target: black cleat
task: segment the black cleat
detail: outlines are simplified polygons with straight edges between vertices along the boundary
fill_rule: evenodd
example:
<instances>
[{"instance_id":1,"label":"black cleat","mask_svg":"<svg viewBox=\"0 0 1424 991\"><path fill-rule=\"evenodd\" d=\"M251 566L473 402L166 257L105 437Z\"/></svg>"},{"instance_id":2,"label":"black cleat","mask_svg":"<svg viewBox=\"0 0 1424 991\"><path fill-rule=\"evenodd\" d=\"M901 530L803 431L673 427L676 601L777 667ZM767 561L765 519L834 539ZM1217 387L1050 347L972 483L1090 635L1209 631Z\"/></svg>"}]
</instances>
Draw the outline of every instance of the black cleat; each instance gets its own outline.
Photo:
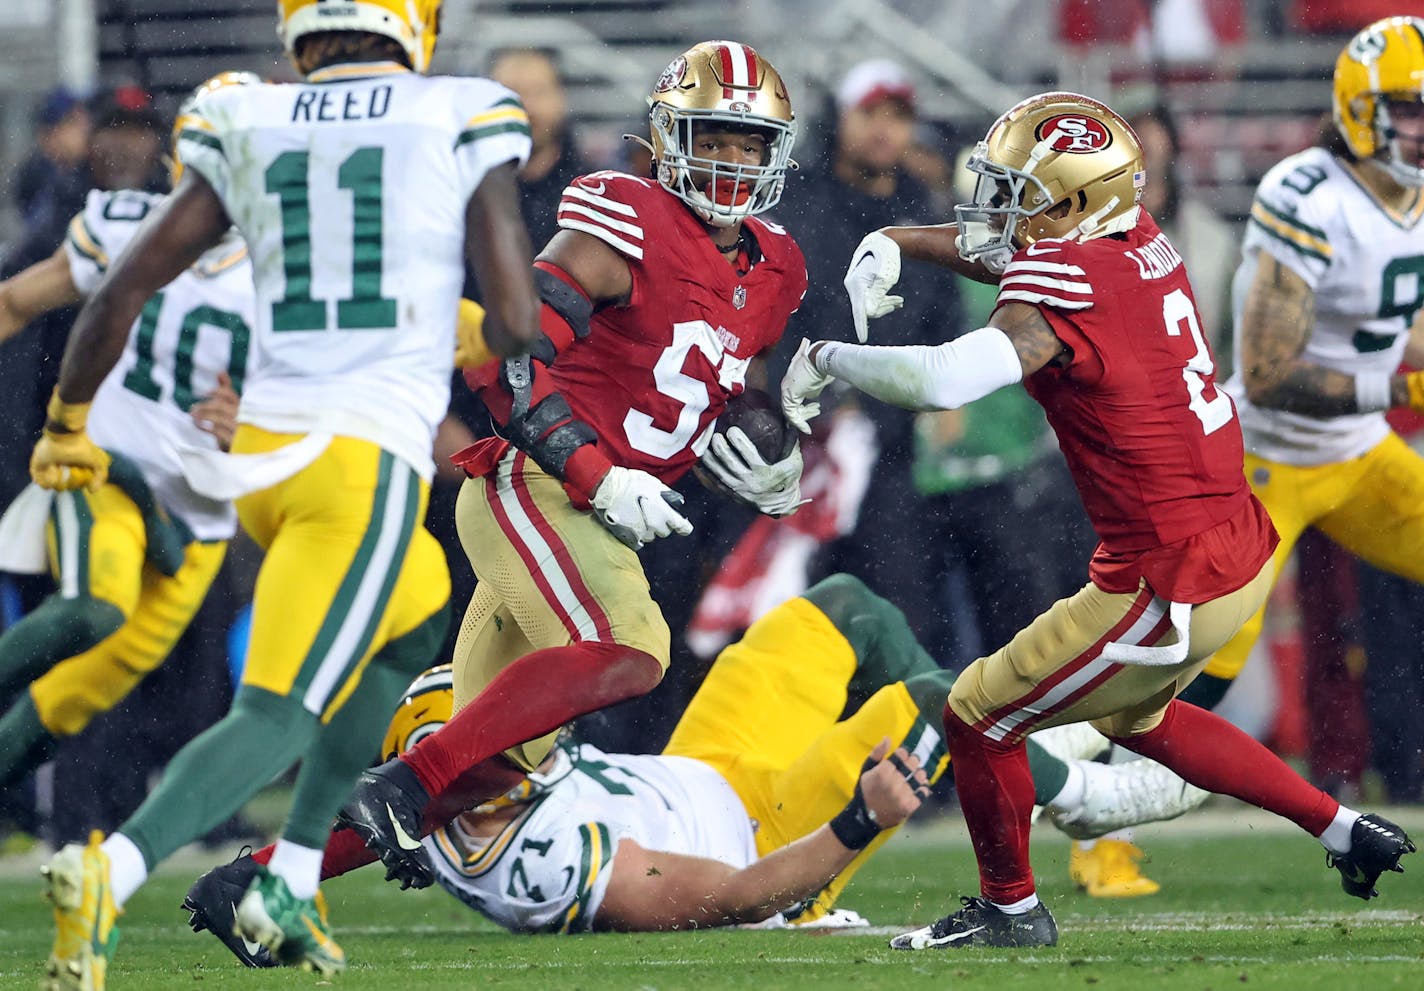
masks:
<instances>
[{"instance_id":1,"label":"black cleat","mask_svg":"<svg viewBox=\"0 0 1424 991\"><path fill-rule=\"evenodd\" d=\"M926 927L894 937L889 944L891 948L901 950L945 949L976 946L987 947L1032 947L1057 945L1058 936L1056 923L1049 909L1042 902L1026 913L1015 915L1005 913L981 897L963 897L961 910Z\"/></svg>"},{"instance_id":2,"label":"black cleat","mask_svg":"<svg viewBox=\"0 0 1424 991\"><path fill-rule=\"evenodd\" d=\"M248 941L235 933L236 906L242 899L261 866L250 855L250 848L245 848L243 853L231 863L214 868L201 876L190 888L182 903L182 908L191 913L189 923L194 932L211 931L246 967L265 968L279 966L267 949L258 943Z\"/></svg>"},{"instance_id":3,"label":"black cleat","mask_svg":"<svg viewBox=\"0 0 1424 991\"><path fill-rule=\"evenodd\" d=\"M351 796L338 812L336 828L350 828L360 835L368 848L375 852L387 869L386 880L399 880L403 889L429 887L434 881L434 868L421 843L423 814L430 797L412 770L397 757L360 775Z\"/></svg>"},{"instance_id":4,"label":"black cleat","mask_svg":"<svg viewBox=\"0 0 1424 991\"><path fill-rule=\"evenodd\" d=\"M1375 814L1362 814L1353 824L1351 835L1352 846L1349 854L1335 855L1327 852L1325 863L1341 872L1343 889L1347 894L1367 900L1378 896L1375 884L1381 874L1387 871L1403 873L1405 869L1398 863L1402 856L1416 851L1416 846L1399 826Z\"/></svg>"}]
</instances>

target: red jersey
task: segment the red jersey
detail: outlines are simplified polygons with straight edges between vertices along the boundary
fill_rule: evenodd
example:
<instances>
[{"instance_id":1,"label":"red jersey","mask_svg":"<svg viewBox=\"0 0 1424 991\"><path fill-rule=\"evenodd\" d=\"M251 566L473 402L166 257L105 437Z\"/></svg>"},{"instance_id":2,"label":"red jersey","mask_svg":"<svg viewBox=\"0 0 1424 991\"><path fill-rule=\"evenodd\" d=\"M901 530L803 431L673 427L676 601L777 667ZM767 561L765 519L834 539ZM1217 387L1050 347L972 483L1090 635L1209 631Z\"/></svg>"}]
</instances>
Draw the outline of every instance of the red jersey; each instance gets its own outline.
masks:
<instances>
[{"instance_id":1,"label":"red jersey","mask_svg":"<svg viewBox=\"0 0 1424 991\"><path fill-rule=\"evenodd\" d=\"M1242 587L1256 575L1278 542L1273 526L1243 477L1243 439L1232 399L1216 387L1212 359L1181 258L1145 210L1133 231L1079 243L1047 238L1018 251L1002 276L997 303L1024 302L1036 307L1073 354L1067 367L1047 366L1024 381L1028 392L1042 405L1059 440L1087 512L1101 541L1089 570L1094 583L1109 592L1132 592L1143 577L1157 593L1175 601L1200 603Z\"/></svg>"},{"instance_id":2,"label":"red jersey","mask_svg":"<svg viewBox=\"0 0 1424 991\"><path fill-rule=\"evenodd\" d=\"M776 345L808 286L804 257L792 237L779 226L752 216L743 222L744 248L735 269L716 248L703 225L682 202L652 180L606 170L578 178L565 189L558 211L558 227L594 236L624 256L633 280L628 304L602 307L594 312L589 335L566 346L547 372L575 416L595 429L599 451L615 465L647 471L669 486L691 468L709 443L716 421L730 398L742 392L750 360ZM478 472L494 464L490 450L482 450L478 459L459 455L468 471Z\"/></svg>"}]
</instances>

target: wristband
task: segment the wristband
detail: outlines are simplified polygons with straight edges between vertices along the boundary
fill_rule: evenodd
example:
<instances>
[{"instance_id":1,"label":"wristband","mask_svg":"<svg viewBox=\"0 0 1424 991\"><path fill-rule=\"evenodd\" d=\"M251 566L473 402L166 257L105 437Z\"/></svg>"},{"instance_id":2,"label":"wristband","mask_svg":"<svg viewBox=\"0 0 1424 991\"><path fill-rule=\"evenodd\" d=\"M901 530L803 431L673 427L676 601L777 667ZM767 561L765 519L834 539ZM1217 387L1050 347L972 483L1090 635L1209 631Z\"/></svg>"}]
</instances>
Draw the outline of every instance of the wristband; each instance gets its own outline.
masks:
<instances>
[{"instance_id":1,"label":"wristband","mask_svg":"<svg viewBox=\"0 0 1424 991\"><path fill-rule=\"evenodd\" d=\"M828 822L828 826L839 841L849 849L862 850L880 834L881 828L875 820L874 814L867 806L858 785L856 793L844 809Z\"/></svg>"},{"instance_id":2,"label":"wristband","mask_svg":"<svg viewBox=\"0 0 1424 991\"><path fill-rule=\"evenodd\" d=\"M1390 409L1392 404L1391 376L1386 372L1358 373L1354 377L1357 408L1360 413L1378 412Z\"/></svg>"}]
</instances>

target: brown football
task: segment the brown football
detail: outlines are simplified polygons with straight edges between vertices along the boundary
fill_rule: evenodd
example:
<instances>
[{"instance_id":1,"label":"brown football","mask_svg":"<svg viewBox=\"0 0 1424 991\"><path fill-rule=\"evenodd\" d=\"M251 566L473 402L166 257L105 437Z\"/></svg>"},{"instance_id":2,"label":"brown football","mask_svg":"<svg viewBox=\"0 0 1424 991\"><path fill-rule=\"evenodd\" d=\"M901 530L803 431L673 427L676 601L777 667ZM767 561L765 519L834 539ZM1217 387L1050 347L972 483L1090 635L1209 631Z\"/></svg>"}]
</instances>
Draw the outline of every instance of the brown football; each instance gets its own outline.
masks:
<instances>
[{"instance_id":1,"label":"brown football","mask_svg":"<svg viewBox=\"0 0 1424 991\"><path fill-rule=\"evenodd\" d=\"M764 390L748 388L728 402L715 424L716 433L724 433L733 426L741 428L766 462L780 461L788 454L795 439L795 433L786 422L776 401ZM705 487L735 501L746 501L731 491L699 464L694 469L694 474Z\"/></svg>"}]
</instances>

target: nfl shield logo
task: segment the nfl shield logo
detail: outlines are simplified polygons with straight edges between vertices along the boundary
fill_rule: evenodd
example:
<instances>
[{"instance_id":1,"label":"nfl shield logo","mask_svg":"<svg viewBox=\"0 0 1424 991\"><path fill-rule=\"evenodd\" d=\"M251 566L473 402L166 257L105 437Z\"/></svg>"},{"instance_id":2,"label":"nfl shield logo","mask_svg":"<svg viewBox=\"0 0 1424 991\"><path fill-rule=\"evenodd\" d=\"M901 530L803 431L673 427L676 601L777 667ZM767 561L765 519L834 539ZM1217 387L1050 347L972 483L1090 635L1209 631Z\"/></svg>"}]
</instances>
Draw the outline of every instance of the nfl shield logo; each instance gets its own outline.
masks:
<instances>
[{"instance_id":1,"label":"nfl shield logo","mask_svg":"<svg viewBox=\"0 0 1424 991\"><path fill-rule=\"evenodd\" d=\"M739 310L745 307L746 301L746 291L744 287L740 285L734 289L732 299L734 307Z\"/></svg>"}]
</instances>

